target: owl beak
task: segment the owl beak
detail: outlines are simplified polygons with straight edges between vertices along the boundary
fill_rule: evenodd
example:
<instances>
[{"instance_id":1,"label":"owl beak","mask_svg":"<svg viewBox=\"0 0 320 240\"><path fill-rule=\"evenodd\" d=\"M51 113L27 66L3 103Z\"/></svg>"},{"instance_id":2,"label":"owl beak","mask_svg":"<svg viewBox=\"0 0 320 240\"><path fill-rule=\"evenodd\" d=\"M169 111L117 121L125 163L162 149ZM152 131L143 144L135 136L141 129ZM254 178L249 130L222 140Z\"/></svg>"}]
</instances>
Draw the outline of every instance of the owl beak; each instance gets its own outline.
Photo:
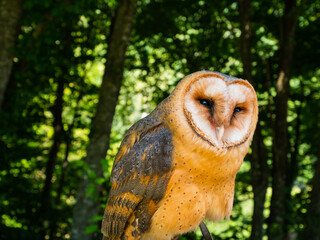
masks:
<instances>
[{"instance_id":1,"label":"owl beak","mask_svg":"<svg viewBox=\"0 0 320 240\"><path fill-rule=\"evenodd\" d=\"M216 127L216 134L218 142L220 142L224 132L224 126L220 126L222 127Z\"/></svg>"}]
</instances>

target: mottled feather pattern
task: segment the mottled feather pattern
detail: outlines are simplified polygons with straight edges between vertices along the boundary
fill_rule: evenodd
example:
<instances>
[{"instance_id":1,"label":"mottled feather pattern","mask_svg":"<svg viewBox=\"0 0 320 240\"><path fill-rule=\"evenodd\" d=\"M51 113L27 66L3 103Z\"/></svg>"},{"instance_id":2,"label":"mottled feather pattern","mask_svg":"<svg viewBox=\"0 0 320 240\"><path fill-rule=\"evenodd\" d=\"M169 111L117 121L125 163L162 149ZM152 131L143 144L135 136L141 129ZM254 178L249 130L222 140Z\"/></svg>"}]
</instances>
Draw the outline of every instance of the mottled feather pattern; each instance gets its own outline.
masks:
<instances>
[{"instance_id":1,"label":"mottled feather pattern","mask_svg":"<svg viewBox=\"0 0 320 240\"><path fill-rule=\"evenodd\" d=\"M160 201L165 192L170 175L171 166L172 142L172 137L170 131L150 117L138 121L128 132L122 146L119 151L120 157L115 161L111 177L112 185L105 211L102 227L102 231L107 239L129 239L133 237L138 240L138 235L148 230L150 226L151 217L156 209L156 203ZM131 148L127 148L128 144L133 143ZM124 145L127 149L124 151L121 149ZM148 121L149 125L144 124Z\"/></svg>"}]
</instances>

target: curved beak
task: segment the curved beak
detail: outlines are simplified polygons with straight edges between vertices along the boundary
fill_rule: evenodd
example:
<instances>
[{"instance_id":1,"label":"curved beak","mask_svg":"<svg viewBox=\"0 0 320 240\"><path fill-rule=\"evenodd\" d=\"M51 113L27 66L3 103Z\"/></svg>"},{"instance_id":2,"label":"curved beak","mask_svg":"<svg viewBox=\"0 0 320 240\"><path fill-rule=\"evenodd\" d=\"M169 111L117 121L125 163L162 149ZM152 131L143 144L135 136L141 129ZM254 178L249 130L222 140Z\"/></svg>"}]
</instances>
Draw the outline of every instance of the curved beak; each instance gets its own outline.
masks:
<instances>
[{"instance_id":1,"label":"curved beak","mask_svg":"<svg viewBox=\"0 0 320 240\"><path fill-rule=\"evenodd\" d=\"M223 135L224 131L224 126L220 126L222 127L216 127L216 134L218 142L221 142L221 139Z\"/></svg>"}]
</instances>

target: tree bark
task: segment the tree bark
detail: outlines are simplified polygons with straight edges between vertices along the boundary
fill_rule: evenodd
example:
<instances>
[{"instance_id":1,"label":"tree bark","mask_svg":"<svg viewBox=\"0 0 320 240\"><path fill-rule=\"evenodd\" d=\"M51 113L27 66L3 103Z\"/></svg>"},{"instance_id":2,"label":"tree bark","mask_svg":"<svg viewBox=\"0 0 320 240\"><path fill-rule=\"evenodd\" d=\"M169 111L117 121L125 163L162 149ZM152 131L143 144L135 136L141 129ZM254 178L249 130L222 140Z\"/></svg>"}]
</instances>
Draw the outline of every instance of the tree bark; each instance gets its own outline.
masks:
<instances>
[{"instance_id":1,"label":"tree bark","mask_svg":"<svg viewBox=\"0 0 320 240\"><path fill-rule=\"evenodd\" d=\"M290 191L286 187L286 175L288 147L287 110L287 106L289 95L289 84L294 45L294 38L296 26L297 14L297 4L296 0L285 0L285 5L284 14L281 20L280 39L280 58L277 83L276 86L275 112L276 116L274 124L274 130L273 149L274 153L273 162L273 178L272 185L273 189L271 202L268 232L269 239L284 239L285 235L284 225L285 217L285 203L286 191Z\"/></svg>"},{"instance_id":2,"label":"tree bark","mask_svg":"<svg viewBox=\"0 0 320 240\"><path fill-rule=\"evenodd\" d=\"M252 144L251 169L252 184L254 196L254 209L252 219L252 226L251 239L257 240L262 239L263 233L263 229L264 217L263 213L266 191L268 184L268 179L269 173L267 161L267 152L263 142L263 138L261 131L260 123L258 122ZM240 39L241 43L240 51L243 64L244 75L247 80L254 86L256 85L253 80L252 71L251 48L252 35L251 26L251 0L238 0L238 5L240 21L241 37Z\"/></svg>"},{"instance_id":3,"label":"tree bark","mask_svg":"<svg viewBox=\"0 0 320 240\"><path fill-rule=\"evenodd\" d=\"M12 69L13 59L14 55L13 50L17 37L18 29L18 25L22 11L23 0L0 0L0 47L0 105L0 109L2 108L4 97L5 92L9 81Z\"/></svg>"},{"instance_id":4,"label":"tree bark","mask_svg":"<svg viewBox=\"0 0 320 240\"><path fill-rule=\"evenodd\" d=\"M315 166L315 171L313 179L313 183L312 187L311 198L310 196L311 201L308 209L307 216L306 227L304 231L302 239L305 239L320 240L320 221L319 223L320 215L320 146L318 146L317 160Z\"/></svg>"},{"instance_id":5,"label":"tree bark","mask_svg":"<svg viewBox=\"0 0 320 240\"><path fill-rule=\"evenodd\" d=\"M85 162L88 166L89 170L94 172L97 178L102 177L103 173L100 161L105 158L107 150L109 146L109 139L113 117L118 98L122 80L125 56L127 46L129 42L137 7L138 0L121 0L118 6L116 15L113 22L109 40L105 70L102 83L99 94L99 101L94 119L92 124ZM88 220L97 215L99 210L99 201L97 197L100 191L100 186L94 183L86 174L80 181L77 197L77 202L74 208L71 238L75 240L81 239L86 240L92 239L93 234L84 234L85 229L91 224ZM89 185L94 186L94 194L90 196L86 196Z\"/></svg>"}]
</instances>

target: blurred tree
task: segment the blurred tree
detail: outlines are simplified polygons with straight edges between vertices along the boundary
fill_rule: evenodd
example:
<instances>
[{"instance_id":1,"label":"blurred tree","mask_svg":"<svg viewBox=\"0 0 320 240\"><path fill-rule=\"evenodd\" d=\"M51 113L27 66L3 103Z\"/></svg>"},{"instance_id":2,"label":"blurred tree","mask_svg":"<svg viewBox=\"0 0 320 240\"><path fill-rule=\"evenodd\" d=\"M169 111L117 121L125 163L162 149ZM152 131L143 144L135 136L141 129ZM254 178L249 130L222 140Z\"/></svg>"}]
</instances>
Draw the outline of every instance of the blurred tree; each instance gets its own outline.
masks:
<instances>
[{"instance_id":1,"label":"blurred tree","mask_svg":"<svg viewBox=\"0 0 320 240\"><path fill-rule=\"evenodd\" d=\"M96 113L92 123L89 144L87 148L87 154L85 161L88 165L88 171L94 173L95 178L102 178L102 173L101 160L105 158L110 140L110 134L113 117L118 99L120 89L122 80L126 49L129 42L137 7L138 0L123 0L118 3L117 12L112 22L108 45L105 70L101 87L99 93L99 100ZM85 234L86 228L92 224L92 219L99 214L99 199L100 185L95 182L86 175L80 180L77 196L77 201L74 208L71 238L75 240L80 239L92 239L93 233ZM87 193L90 187L92 192L89 197Z\"/></svg>"},{"instance_id":2,"label":"blurred tree","mask_svg":"<svg viewBox=\"0 0 320 240\"><path fill-rule=\"evenodd\" d=\"M320 216L320 148L319 146L318 151L317 158L315 166L315 171L313 180L312 189L310 200L311 200L308 210L308 215L307 224L302 236L304 240L305 239L309 239L318 240L320 239L320 231L319 233L320 224L319 220Z\"/></svg>"},{"instance_id":3,"label":"blurred tree","mask_svg":"<svg viewBox=\"0 0 320 240\"><path fill-rule=\"evenodd\" d=\"M64 127L62 122L63 102L64 83L63 80L59 80L58 82L56 98L55 103L53 109L53 115L54 119L53 124L54 133L52 146L49 153L49 158L46 169L46 177L43 190L40 210L41 214L46 212L47 206L49 200L52 182L52 179L56 161L60 146L63 140L65 134Z\"/></svg>"},{"instance_id":4,"label":"blurred tree","mask_svg":"<svg viewBox=\"0 0 320 240\"><path fill-rule=\"evenodd\" d=\"M254 203L253 213L251 227L252 227L250 239L255 240L262 239L263 233L264 215L263 215L266 192L268 186L269 168L267 162L268 158L266 149L261 132L261 126L260 121L258 121L252 144L252 154L250 158L251 162L251 173ZM238 0L238 7L239 11L241 35L240 38L241 43L240 45L240 49L243 66L244 76L255 88L258 84L253 80L252 71L251 44L252 40L251 13L251 7L252 3L251 0Z\"/></svg>"},{"instance_id":5,"label":"blurred tree","mask_svg":"<svg viewBox=\"0 0 320 240\"><path fill-rule=\"evenodd\" d=\"M16 41L18 33L19 26L19 22L22 11L22 7L24 0L0 0L0 44L1 48L0 49L0 109L1 109L5 93L10 77L12 68L14 53L14 48Z\"/></svg>"},{"instance_id":6,"label":"blurred tree","mask_svg":"<svg viewBox=\"0 0 320 240\"><path fill-rule=\"evenodd\" d=\"M67 169L69 162L69 155L71 150L71 146L73 138L75 122L79 117L78 108L79 110L79 104L83 96L81 93L80 93L77 99L74 115L73 114L72 120L68 127L67 131L64 132L66 145L65 150L62 166L61 174L59 178L59 184L57 190L57 194L54 202L57 207L61 204L61 197L62 195L65 182L66 175ZM49 238L50 239L54 239L57 231L57 220L55 219L51 219Z\"/></svg>"},{"instance_id":7,"label":"blurred tree","mask_svg":"<svg viewBox=\"0 0 320 240\"><path fill-rule=\"evenodd\" d=\"M284 13L280 25L280 50L278 75L276 89L277 93L275 101L275 115L274 128L273 149L274 153L273 164L273 173L272 184L273 188L269 221L268 233L269 239L285 239L285 234L284 229L286 202L285 198L286 192L291 190L286 188L286 178L288 147L288 128L287 121L288 103L290 87L289 83L293 56L294 44L294 37L296 28L297 16L297 0L285 0L284 4Z\"/></svg>"}]
</instances>

